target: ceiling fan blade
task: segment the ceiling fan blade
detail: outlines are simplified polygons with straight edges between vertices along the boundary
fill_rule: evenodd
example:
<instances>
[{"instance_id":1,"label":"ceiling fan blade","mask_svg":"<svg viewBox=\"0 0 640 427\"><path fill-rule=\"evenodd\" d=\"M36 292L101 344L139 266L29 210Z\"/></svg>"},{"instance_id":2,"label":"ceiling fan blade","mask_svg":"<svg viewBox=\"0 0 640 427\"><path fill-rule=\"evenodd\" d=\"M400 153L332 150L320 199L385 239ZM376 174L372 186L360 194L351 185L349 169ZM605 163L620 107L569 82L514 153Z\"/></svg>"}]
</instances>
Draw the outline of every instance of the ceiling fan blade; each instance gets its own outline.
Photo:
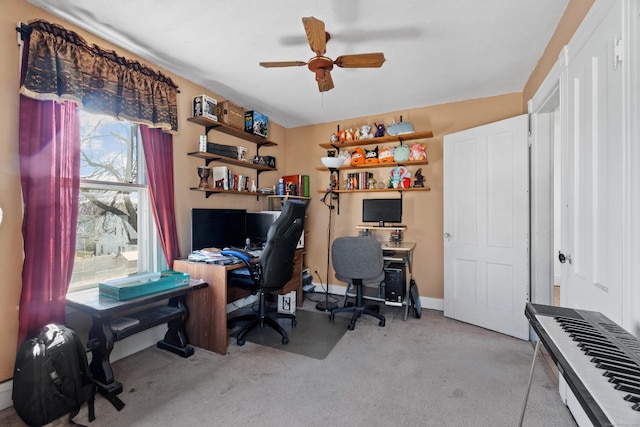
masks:
<instances>
[{"instance_id":1,"label":"ceiling fan blade","mask_svg":"<svg viewBox=\"0 0 640 427\"><path fill-rule=\"evenodd\" d=\"M266 68L281 67L302 66L307 64L306 62L302 61L281 61L279 62L260 62L259 65Z\"/></svg>"},{"instance_id":2,"label":"ceiling fan blade","mask_svg":"<svg viewBox=\"0 0 640 427\"><path fill-rule=\"evenodd\" d=\"M334 88L333 80L329 71L324 71L323 75L324 74L322 79L318 80L318 87L320 92L323 92L328 91Z\"/></svg>"},{"instance_id":3,"label":"ceiling fan blade","mask_svg":"<svg viewBox=\"0 0 640 427\"><path fill-rule=\"evenodd\" d=\"M385 60L383 53L368 53L366 54L359 54L347 55L339 56L333 63L339 67L346 68L376 68L381 67Z\"/></svg>"},{"instance_id":4,"label":"ceiling fan blade","mask_svg":"<svg viewBox=\"0 0 640 427\"><path fill-rule=\"evenodd\" d=\"M326 46L327 36L325 30L324 22L313 17L303 17L302 20L311 49L316 55L321 56L326 53Z\"/></svg>"}]
</instances>

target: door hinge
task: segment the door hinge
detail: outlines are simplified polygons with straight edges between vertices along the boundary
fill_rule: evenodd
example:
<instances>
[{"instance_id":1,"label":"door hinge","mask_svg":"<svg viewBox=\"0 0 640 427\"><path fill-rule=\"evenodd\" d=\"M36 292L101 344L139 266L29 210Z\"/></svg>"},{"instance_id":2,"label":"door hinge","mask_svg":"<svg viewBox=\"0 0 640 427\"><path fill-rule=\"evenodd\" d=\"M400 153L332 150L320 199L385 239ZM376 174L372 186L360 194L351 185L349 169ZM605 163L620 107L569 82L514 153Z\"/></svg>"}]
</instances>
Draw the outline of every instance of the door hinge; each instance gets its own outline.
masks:
<instances>
[{"instance_id":1,"label":"door hinge","mask_svg":"<svg viewBox=\"0 0 640 427\"><path fill-rule=\"evenodd\" d=\"M622 62L624 54L624 46L623 41L617 34L613 41L613 66L615 71Z\"/></svg>"}]
</instances>

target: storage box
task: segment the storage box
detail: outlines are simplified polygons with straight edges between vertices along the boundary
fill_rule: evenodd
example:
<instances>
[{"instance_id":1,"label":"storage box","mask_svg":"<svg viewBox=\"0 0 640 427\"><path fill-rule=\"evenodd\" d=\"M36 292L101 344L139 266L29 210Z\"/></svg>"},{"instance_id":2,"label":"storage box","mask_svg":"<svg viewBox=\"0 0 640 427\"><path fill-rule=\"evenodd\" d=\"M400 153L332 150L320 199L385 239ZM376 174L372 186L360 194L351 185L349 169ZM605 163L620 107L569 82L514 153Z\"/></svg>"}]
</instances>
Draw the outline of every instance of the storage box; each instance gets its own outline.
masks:
<instances>
[{"instance_id":1,"label":"storage box","mask_svg":"<svg viewBox=\"0 0 640 427\"><path fill-rule=\"evenodd\" d=\"M193 97L193 117L205 117L216 121L218 120L216 115L217 107L217 100L213 98L203 94Z\"/></svg>"},{"instance_id":2,"label":"storage box","mask_svg":"<svg viewBox=\"0 0 640 427\"><path fill-rule=\"evenodd\" d=\"M219 121L232 127L242 130L244 129L244 109L241 107L227 100L222 102L218 104L216 112Z\"/></svg>"},{"instance_id":3,"label":"storage box","mask_svg":"<svg viewBox=\"0 0 640 427\"><path fill-rule=\"evenodd\" d=\"M238 157L238 152L237 147L214 143L208 142L207 145L207 153L217 154L221 156L237 159Z\"/></svg>"},{"instance_id":4,"label":"storage box","mask_svg":"<svg viewBox=\"0 0 640 427\"><path fill-rule=\"evenodd\" d=\"M244 113L244 131L250 133L266 138L268 137L268 117L256 111L248 111Z\"/></svg>"},{"instance_id":5,"label":"storage box","mask_svg":"<svg viewBox=\"0 0 640 427\"><path fill-rule=\"evenodd\" d=\"M291 314L295 313L296 309L296 291L292 291L286 294L278 294L278 302L277 309L278 313L284 313Z\"/></svg>"},{"instance_id":6,"label":"storage box","mask_svg":"<svg viewBox=\"0 0 640 427\"><path fill-rule=\"evenodd\" d=\"M99 294L108 297L119 300L125 300L175 288L189 284L190 278L188 273L177 272L172 270L165 270L161 272L149 273L142 273L123 278L110 280L99 283Z\"/></svg>"},{"instance_id":7,"label":"storage box","mask_svg":"<svg viewBox=\"0 0 640 427\"><path fill-rule=\"evenodd\" d=\"M310 193L309 186L309 175L289 175L282 177L285 185L285 194L289 195L298 196L309 197Z\"/></svg>"}]
</instances>

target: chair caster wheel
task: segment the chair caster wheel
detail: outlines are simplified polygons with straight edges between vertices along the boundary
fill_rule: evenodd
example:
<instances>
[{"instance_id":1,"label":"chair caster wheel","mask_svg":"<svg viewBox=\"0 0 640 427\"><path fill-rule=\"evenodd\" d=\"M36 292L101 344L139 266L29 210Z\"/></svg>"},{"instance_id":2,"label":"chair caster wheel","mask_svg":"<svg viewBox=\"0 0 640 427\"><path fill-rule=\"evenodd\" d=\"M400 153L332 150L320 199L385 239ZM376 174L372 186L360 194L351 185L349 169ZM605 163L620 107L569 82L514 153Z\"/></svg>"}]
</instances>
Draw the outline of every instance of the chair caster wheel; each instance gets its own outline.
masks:
<instances>
[{"instance_id":1,"label":"chair caster wheel","mask_svg":"<svg viewBox=\"0 0 640 427\"><path fill-rule=\"evenodd\" d=\"M282 344L285 345L289 343L289 341L288 337L283 337L282 340Z\"/></svg>"},{"instance_id":2,"label":"chair caster wheel","mask_svg":"<svg viewBox=\"0 0 640 427\"><path fill-rule=\"evenodd\" d=\"M245 344L245 340L243 339L238 339L237 341L237 345L239 346L243 346Z\"/></svg>"},{"instance_id":3,"label":"chair caster wheel","mask_svg":"<svg viewBox=\"0 0 640 427\"><path fill-rule=\"evenodd\" d=\"M379 326L384 327L385 325L385 320L381 320L379 323Z\"/></svg>"},{"instance_id":4,"label":"chair caster wheel","mask_svg":"<svg viewBox=\"0 0 640 427\"><path fill-rule=\"evenodd\" d=\"M349 323L348 328L350 330L354 330L355 326L355 324L353 323Z\"/></svg>"}]
</instances>

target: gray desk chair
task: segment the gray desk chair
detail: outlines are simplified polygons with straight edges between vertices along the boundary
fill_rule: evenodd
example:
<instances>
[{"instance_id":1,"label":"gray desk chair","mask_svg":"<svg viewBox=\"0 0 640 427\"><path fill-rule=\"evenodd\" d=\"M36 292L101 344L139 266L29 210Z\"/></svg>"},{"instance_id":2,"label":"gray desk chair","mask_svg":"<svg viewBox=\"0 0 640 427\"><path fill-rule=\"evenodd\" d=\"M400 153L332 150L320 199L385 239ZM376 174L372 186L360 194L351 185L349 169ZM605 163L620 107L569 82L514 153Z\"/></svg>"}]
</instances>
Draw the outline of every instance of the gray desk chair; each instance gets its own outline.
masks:
<instances>
[{"instance_id":1,"label":"gray desk chair","mask_svg":"<svg viewBox=\"0 0 640 427\"><path fill-rule=\"evenodd\" d=\"M334 240L332 247L332 263L338 280L346 282L356 287L356 299L355 306L350 306L335 308L331 310L329 318L333 320L336 313L345 312L352 312L353 316L347 329L353 330L357 319L364 314L372 316L379 319L379 326L385 326L385 317L379 314L379 307L375 305L363 305L363 285L370 284L378 285L385 279L382 247L379 242L371 237L341 237Z\"/></svg>"}]
</instances>

